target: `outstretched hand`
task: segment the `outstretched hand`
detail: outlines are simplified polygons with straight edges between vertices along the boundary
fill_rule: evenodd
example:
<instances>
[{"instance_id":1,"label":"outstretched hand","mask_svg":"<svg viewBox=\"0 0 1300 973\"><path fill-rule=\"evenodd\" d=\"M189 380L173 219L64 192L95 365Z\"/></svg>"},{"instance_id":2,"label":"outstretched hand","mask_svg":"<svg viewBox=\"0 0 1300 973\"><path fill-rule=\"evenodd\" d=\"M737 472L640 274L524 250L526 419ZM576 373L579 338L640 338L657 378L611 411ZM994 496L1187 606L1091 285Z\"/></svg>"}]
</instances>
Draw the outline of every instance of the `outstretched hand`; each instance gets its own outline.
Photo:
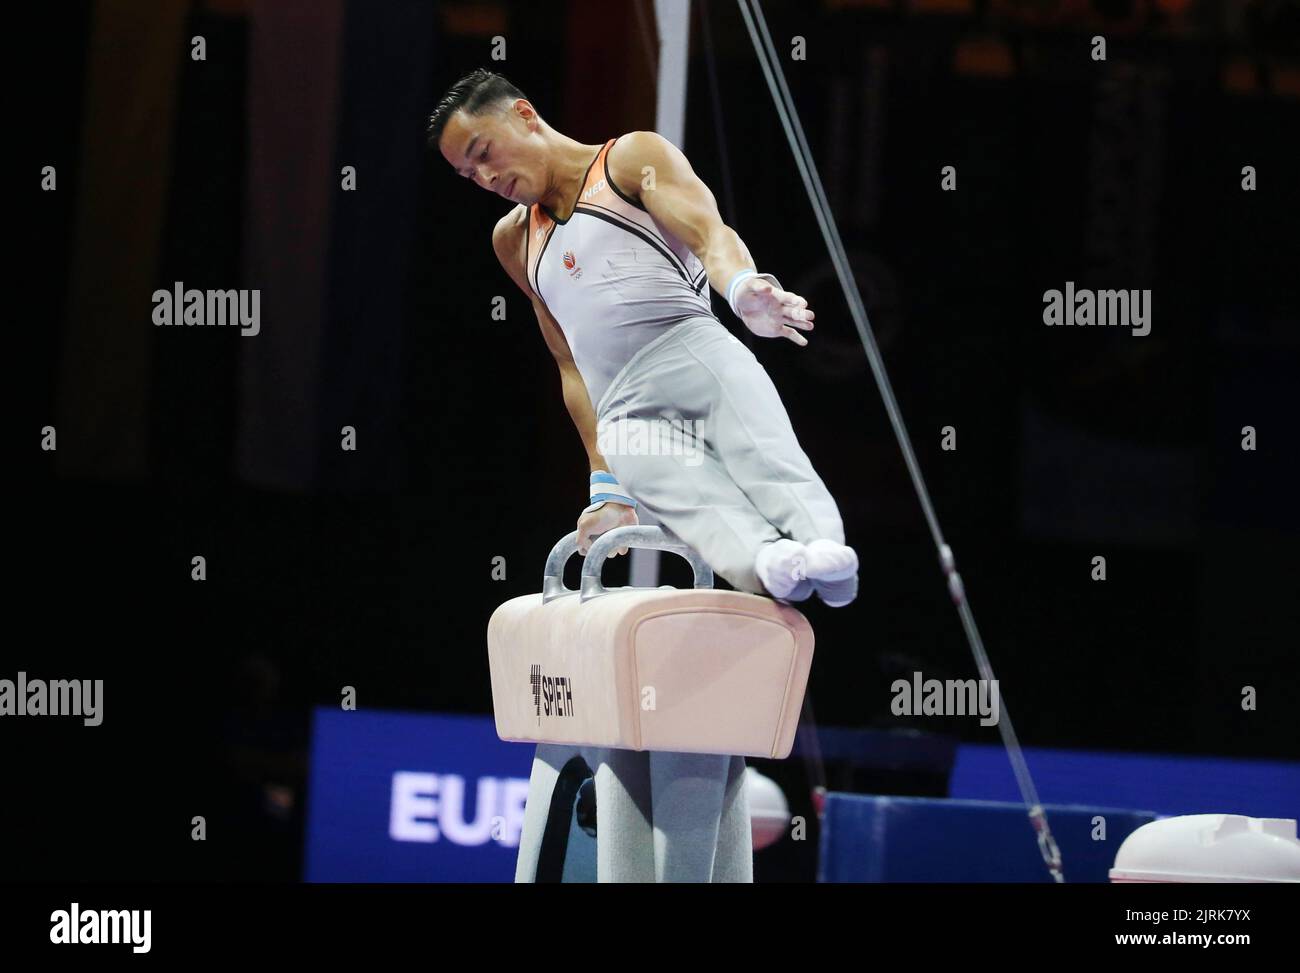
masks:
<instances>
[{"instance_id":1,"label":"outstretched hand","mask_svg":"<svg viewBox=\"0 0 1300 973\"><path fill-rule=\"evenodd\" d=\"M794 293L780 289L764 278L755 276L741 282L735 303L742 320L751 332L761 337L785 337L801 346L807 346L807 340L799 331L812 331L814 314L808 307L806 299Z\"/></svg>"}]
</instances>

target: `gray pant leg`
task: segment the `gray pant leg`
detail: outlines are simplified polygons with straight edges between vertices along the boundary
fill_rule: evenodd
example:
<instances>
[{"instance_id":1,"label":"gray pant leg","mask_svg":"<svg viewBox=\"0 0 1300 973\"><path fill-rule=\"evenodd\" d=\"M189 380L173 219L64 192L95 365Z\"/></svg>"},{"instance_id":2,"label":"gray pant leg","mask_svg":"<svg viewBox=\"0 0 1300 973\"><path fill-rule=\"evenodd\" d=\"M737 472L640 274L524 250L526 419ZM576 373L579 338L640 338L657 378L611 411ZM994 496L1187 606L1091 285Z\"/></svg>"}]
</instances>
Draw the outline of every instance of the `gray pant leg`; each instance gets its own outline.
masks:
<instances>
[{"instance_id":1,"label":"gray pant leg","mask_svg":"<svg viewBox=\"0 0 1300 973\"><path fill-rule=\"evenodd\" d=\"M655 867L651 820L651 802L650 753L604 748L583 748L584 757L595 772L597 819L597 883L647 883L655 881Z\"/></svg>"},{"instance_id":2,"label":"gray pant leg","mask_svg":"<svg viewBox=\"0 0 1300 973\"><path fill-rule=\"evenodd\" d=\"M581 754L595 774L598 830L596 873L596 882L655 882L654 840L651 823L649 753L605 748L582 748L559 744L539 744L534 759L520 840L515 879L517 883L535 883L541 847L555 785L564 766L575 754Z\"/></svg>"},{"instance_id":3,"label":"gray pant leg","mask_svg":"<svg viewBox=\"0 0 1300 973\"><path fill-rule=\"evenodd\" d=\"M542 841L550 808L551 798L561 770L566 762L578 751L572 746L549 744L539 744L536 750L529 781L529 787L519 845L515 878L516 883L535 883Z\"/></svg>"},{"instance_id":4,"label":"gray pant leg","mask_svg":"<svg viewBox=\"0 0 1300 973\"><path fill-rule=\"evenodd\" d=\"M729 763L718 833L717 847L711 881L715 883L753 883L753 839L752 822L745 789L746 767L744 756L732 756Z\"/></svg>"},{"instance_id":5,"label":"gray pant leg","mask_svg":"<svg viewBox=\"0 0 1300 973\"><path fill-rule=\"evenodd\" d=\"M762 546L785 536L805 543L823 537L842 543L845 537L838 508L797 441L782 402L767 373L743 344L714 322L714 326L686 329L633 366L602 400L599 424L603 453L620 482L672 533L699 552L715 572L740 591L766 593L752 567ZM656 423L672 425L678 435L672 450L649 450L630 433Z\"/></svg>"},{"instance_id":6,"label":"gray pant leg","mask_svg":"<svg viewBox=\"0 0 1300 973\"><path fill-rule=\"evenodd\" d=\"M653 801L655 879L659 882L708 882L712 879L719 838L719 828L732 758L728 755L655 752L651 754L650 771Z\"/></svg>"},{"instance_id":7,"label":"gray pant leg","mask_svg":"<svg viewBox=\"0 0 1300 973\"><path fill-rule=\"evenodd\" d=\"M843 525L838 507L798 441L781 398L767 372L744 344L722 329L686 331L681 340L717 381L717 401L708 430L723 465L757 510L784 535L803 543L822 538L844 543Z\"/></svg>"},{"instance_id":8,"label":"gray pant leg","mask_svg":"<svg viewBox=\"0 0 1300 973\"><path fill-rule=\"evenodd\" d=\"M781 537L734 482L716 452L710 431L711 415L717 404L717 382L685 343L672 336L649 355L629 365L599 404L598 433L602 452L619 481L672 533L697 551L716 573L738 589L762 594L764 590L753 571L753 562L762 545ZM666 444L650 435L671 428L673 440ZM716 321L699 320L696 325L725 332Z\"/></svg>"},{"instance_id":9,"label":"gray pant leg","mask_svg":"<svg viewBox=\"0 0 1300 973\"><path fill-rule=\"evenodd\" d=\"M606 457L614 475L668 531L698 552L714 571L736 589L760 594L766 592L754 571L754 561L761 546L782 536L755 508L716 458L701 452L695 465L686 466L679 457L644 455Z\"/></svg>"}]
</instances>

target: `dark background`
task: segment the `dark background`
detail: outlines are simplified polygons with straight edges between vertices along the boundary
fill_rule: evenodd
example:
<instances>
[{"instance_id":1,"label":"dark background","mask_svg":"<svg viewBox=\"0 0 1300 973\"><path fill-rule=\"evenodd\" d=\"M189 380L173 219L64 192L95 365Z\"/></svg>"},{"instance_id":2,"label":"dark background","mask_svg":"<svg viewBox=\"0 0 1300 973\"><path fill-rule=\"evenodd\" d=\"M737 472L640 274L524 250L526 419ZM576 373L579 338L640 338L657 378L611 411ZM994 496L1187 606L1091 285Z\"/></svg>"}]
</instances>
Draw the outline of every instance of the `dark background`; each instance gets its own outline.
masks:
<instances>
[{"instance_id":1,"label":"dark background","mask_svg":"<svg viewBox=\"0 0 1300 973\"><path fill-rule=\"evenodd\" d=\"M17 230L21 333L37 336L13 370L34 380L15 451L35 482L15 516L15 626L0 677L105 679L105 725L91 730L72 720L0 721L9 878L297 878L310 710L355 686L359 706L489 713L484 631L495 605L538 588L543 557L585 504L586 463L530 308L496 263L488 237L504 203L463 183L424 143L423 121L447 85L478 65L505 72L560 131L589 144L655 124L648 4L620 3L339 3L329 142L296 144L295 87L281 60L311 59L311 38L258 48L265 3L134 4L134 26L105 27L114 4L63 3L20 41L30 60L17 153L32 226ZM774 38L806 37L808 60L783 63L919 458L1022 742L1028 745L1296 759L1296 400L1300 15L1292 3L883 3L763 4ZM807 603L818 642L810 692L820 724L862 727L921 725L889 714L889 682L916 669L935 679L976 675L904 466L736 7L713 0L695 6L685 151L758 261L818 311L810 347L750 342L781 391L802 443L839 502L862 567L861 597L847 610ZM135 46L166 11L181 24L163 134L167 171L106 147L139 145L159 88L135 106L106 98L103 77L137 70ZM263 334L152 327L148 293L177 279L192 287L263 287ZM1153 331L1044 328L1041 295L1069 279L1081 287L1152 288ZM89 158L136 168L138 184L160 191L153 246L136 252L137 234L85 231L98 192ZM89 268L132 267L149 284L114 302ZM287 284L279 255L319 246L318 279ZM257 120L256 84L284 99L285 117ZM926 721L924 729L995 743L995 730ZM265 200L308 221L267 229ZM126 195L110 228L140 218L144 204ZM34 450L36 428L58 427L58 453ZM191 815L206 814L214 841L189 841ZM32 174L55 164L60 190L41 193ZM338 192L340 166L357 166L359 191ZM323 189L294 209L288 202L320 172ZM280 814L266 808L268 782L291 795ZM958 192L938 191L943 165L957 167ZM1107 36L1108 61L1091 61L1089 37ZM359 450L338 449L341 426L357 427ZM190 60L189 36L208 39L208 60ZM193 555L207 557L208 581L189 580ZM1242 686L1257 687L1258 711L1241 711ZM956 426L958 450L939 449L942 426ZM1095 555L1107 557L1108 581L1089 580ZM1243 425L1258 429L1257 451L1239 448ZM507 60L490 60L494 34L507 37ZM684 584L685 569L666 559L664 581ZM1245 164L1257 168L1258 190L1240 189ZM495 296L507 298L507 321L490 318ZM720 320L741 328L715 295Z\"/></svg>"}]
</instances>

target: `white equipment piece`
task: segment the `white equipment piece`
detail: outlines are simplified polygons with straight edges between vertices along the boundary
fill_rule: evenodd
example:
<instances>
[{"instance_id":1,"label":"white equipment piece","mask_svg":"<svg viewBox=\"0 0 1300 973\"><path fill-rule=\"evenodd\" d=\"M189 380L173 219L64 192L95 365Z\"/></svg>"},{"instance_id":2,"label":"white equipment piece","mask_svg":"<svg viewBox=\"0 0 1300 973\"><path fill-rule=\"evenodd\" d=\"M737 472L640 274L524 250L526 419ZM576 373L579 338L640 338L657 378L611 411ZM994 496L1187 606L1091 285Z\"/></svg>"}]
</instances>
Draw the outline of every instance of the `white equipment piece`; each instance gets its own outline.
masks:
<instances>
[{"instance_id":1,"label":"white equipment piece","mask_svg":"<svg viewBox=\"0 0 1300 973\"><path fill-rule=\"evenodd\" d=\"M1201 814L1167 818L1148 823L1130 834L1121 846L1109 875L1113 883L1231 883L1300 882L1300 843L1297 839L1297 824L1295 819L1256 818L1230 814Z\"/></svg>"}]
</instances>

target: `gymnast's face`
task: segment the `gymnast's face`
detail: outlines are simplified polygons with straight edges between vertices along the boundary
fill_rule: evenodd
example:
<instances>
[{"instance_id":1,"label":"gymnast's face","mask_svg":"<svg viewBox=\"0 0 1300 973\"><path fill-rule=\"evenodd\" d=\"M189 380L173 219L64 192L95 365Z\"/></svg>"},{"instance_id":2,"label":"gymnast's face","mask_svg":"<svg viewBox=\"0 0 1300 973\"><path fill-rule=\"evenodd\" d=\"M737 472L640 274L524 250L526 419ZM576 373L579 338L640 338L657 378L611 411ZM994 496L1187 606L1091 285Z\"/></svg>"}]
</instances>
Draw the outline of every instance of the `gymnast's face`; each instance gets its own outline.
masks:
<instances>
[{"instance_id":1,"label":"gymnast's face","mask_svg":"<svg viewBox=\"0 0 1300 973\"><path fill-rule=\"evenodd\" d=\"M542 141L538 129L539 119L530 103L522 98L513 102L503 101L500 107L475 116L462 111L454 112L444 129L439 146L444 157L463 177L471 179L481 187L513 201L530 205L538 200L546 183Z\"/></svg>"}]
</instances>

